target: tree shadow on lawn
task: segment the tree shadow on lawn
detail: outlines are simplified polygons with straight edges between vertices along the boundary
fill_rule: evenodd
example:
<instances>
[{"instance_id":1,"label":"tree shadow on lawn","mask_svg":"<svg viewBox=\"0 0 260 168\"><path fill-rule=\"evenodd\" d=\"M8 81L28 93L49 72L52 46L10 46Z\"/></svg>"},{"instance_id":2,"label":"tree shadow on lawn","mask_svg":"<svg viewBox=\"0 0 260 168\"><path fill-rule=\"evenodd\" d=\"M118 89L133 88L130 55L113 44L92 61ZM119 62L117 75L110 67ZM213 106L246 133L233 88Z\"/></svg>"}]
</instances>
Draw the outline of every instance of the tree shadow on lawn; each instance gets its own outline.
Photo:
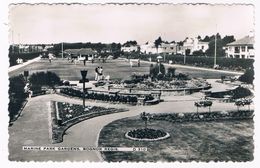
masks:
<instances>
[{"instance_id":1,"label":"tree shadow on lawn","mask_svg":"<svg viewBox=\"0 0 260 168\"><path fill-rule=\"evenodd\" d=\"M131 130L144 127L144 122L138 117L132 117L115 121L105 126L100 133L99 142L99 147L147 147L149 151L135 152L102 152L103 159L108 162L129 161L137 162L141 161L148 162L165 161L169 162L176 161L186 162L193 161L201 161L205 162L212 161L237 161L241 162L253 160L253 152L254 148L253 139L253 120L251 119L243 120L200 122L172 123L167 121L153 121L148 124L148 128L151 128L163 130L169 133L171 137L165 140L149 142L139 141L135 141L125 138L125 133ZM247 131L247 135L243 133Z\"/></svg>"}]
</instances>

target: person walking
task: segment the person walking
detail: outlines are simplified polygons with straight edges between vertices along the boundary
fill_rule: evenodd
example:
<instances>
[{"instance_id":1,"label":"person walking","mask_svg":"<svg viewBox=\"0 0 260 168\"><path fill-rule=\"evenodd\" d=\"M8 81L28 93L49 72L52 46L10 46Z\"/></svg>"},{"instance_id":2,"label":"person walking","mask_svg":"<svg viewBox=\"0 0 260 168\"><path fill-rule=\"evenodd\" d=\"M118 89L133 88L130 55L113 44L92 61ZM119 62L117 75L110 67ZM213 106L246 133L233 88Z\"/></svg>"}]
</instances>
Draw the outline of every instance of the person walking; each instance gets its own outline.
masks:
<instances>
[{"instance_id":1,"label":"person walking","mask_svg":"<svg viewBox=\"0 0 260 168\"><path fill-rule=\"evenodd\" d=\"M96 67L95 70L95 80L98 81L98 79L99 67Z\"/></svg>"},{"instance_id":2,"label":"person walking","mask_svg":"<svg viewBox=\"0 0 260 168\"><path fill-rule=\"evenodd\" d=\"M103 68L101 66L99 69L99 80L102 80L103 78Z\"/></svg>"},{"instance_id":3,"label":"person walking","mask_svg":"<svg viewBox=\"0 0 260 168\"><path fill-rule=\"evenodd\" d=\"M130 66L132 69L133 64L132 60L130 60Z\"/></svg>"}]
</instances>

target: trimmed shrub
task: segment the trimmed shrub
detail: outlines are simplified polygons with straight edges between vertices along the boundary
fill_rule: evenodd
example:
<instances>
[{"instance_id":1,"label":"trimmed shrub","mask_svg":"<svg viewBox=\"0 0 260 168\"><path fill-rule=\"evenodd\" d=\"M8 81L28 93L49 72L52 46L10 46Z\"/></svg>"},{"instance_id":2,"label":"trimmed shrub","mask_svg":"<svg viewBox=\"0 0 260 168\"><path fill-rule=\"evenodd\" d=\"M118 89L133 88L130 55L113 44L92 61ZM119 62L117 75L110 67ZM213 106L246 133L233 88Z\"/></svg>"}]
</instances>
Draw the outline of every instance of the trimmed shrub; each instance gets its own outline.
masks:
<instances>
[{"instance_id":1,"label":"trimmed shrub","mask_svg":"<svg viewBox=\"0 0 260 168\"><path fill-rule=\"evenodd\" d=\"M49 86L60 85L62 83L61 80L57 74L49 71L45 72L41 72L33 73L29 78L30 84L33 86L37 85L40 86Z\"/></svg>"},{"instance_id":2,"label":"trimmed shrub","mask_svg":"<svg viewBox=\"0 0 260 168\"><path fill-rule=\"evenodd\" d=\"M253 84L254 76L254 72L253 68L250 68L246 70L244 74L239 77L239 80L246 83L251 84Z\"/></svg>"},{"instance_id":3,"label":"trimmed shrub","mask_svg":"<svg viewBox=\"0 0 260 168\"><path fill-rule=\"evenodd\" d=\"M220 67L222 69L237 70L239 71L247 69L249 67L253 67L254 59L245 59L233 58L217 57L217 63ZM186 56L186 64L189 65L203 67L208 67L212 68L214 64L214 57L198 56ZM152 61L156 63L158 54L144 54L132 53L128 55L127 55L129 59L141 59L147 61L151 58ZM165 62L169 62L169 60L176 64L183 64L184 62L184 56L176 55L165 55Z\"/></svg>"},{"instance_id":4,"label":"trimmed shrub","mask_svg":"<svg viewBox=\"0 0 260 168\"><path fill-rule=\"evenodd\" d=\"M27 96L27 93L24 92L25 82L25 81L22 75L18 76L16 76L9 78L9 98L9 108L8 106L10 121L12 121L16 115L17 115L19 111L22 106L22 105L25 101Z\"/></svg>"}]
</instances>

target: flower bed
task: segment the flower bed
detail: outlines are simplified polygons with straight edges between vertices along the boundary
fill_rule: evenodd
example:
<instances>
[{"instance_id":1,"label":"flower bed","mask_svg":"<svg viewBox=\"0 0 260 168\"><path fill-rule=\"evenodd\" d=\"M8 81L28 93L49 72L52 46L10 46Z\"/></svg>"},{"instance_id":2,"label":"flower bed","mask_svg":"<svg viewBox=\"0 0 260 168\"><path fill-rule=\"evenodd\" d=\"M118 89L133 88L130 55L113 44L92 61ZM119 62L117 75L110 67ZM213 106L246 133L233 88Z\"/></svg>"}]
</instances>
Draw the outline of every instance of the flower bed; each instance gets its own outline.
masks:
<instances>
[{"instance_id":1,"label":"flower bed","mask_svg":"<svg viewBox=\"0 0 260 168\"><path fill-rule=\"evenodd\" d=\"M126 103L135 105L137 102L137 96L135 95L128 95L118 94L102 93L98 93L94 91L89 91L89 92L85 94L85 98L88 99L93 100L97 100L109 102L114 102ZM71 88L62 88L60 91L60 93L65 94L70 96L82 98L83 96L83 95L82 91Z\"/></svg>"},{"instance_id":2,"label":"flower bed","mask_svg":"<svg viewBox=\"0 0 260 168\"><path fill-rule=\"evenodd\" d=\"M141 81L140 81L137 83L131 83L131 84L120 82L122 83L112 83L112 89L115 88L121 89L128 88L140 90L159 90L157 89L164 90L173 90L188 89L192 89L196 90L197 89L199 90L203 88L204 89L210 88L210 84L204 80L198 79L184 80L174 79L170 81L161 81L163 80L155 81L150 81L149 79L145 79Z\"/></svg>"},{"instance_id":3,"label":"flower bed","mask_svg":"<svg viewBox=\"0 0 260 168\"><path fill-rule=\"evenodd\" d=\"M161 130L157 130L149 128L144 128L146 129L137 129L129 131L125 134L125 137L132 140L141 141L153 141L162 140L170 137L170 134Z\"/></svg>"},{"instance_id":4,"label":"flower bed","mask_svg":"<svg viewBox=\"0 0 260 168\"><path fill-rule=\"evenodd\" d=\"M243 119L252 119L254 116L254 111L252 110L243 110L239 111L225 111L213 112L195 113L180 113L162 114L154 114L153 116L153 120L161 120L173 122L180 122L199 121L211 121L224 120Z\"/></svg>"},{"instance_id":5,"label":"flower bed","mask_svg":"<svg viewBox=\"0 0 260 168\"><path fill-rule=\"evenodd\" d=\"M52 112L51 117L52 115L52 142L55 143L59 143L63 141L63 136L66 130L73 125L85 120L99 116L104 115L121 112L123 112L128 111L125 109L107 108L95 106L85 106L85 108L84 109L82 105L60 102L52 102L51 106Z\"/></svg>"}]
</instances>

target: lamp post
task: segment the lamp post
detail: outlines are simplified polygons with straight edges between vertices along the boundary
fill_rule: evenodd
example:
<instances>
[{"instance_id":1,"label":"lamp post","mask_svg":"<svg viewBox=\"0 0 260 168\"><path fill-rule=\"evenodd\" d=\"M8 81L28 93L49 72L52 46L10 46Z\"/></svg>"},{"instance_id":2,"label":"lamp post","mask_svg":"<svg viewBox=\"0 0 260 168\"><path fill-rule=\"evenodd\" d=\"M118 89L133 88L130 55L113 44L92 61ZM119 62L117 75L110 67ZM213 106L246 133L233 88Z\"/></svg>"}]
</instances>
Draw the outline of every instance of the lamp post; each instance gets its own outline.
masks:
<instances>
[{"instance_id":1,"label":"lamp post","mask_svg":"<svg viewBox=\"0 0 260 168\"><path fill-rule=\"evenodd\" d=\"M160 68L161 62L160 60L162 59L162 56L158 55L160 56L157 56L159 67L159 73L157 74L161 74Z\"/></svg>"},{"instance_id":2,"label":"lamp post","mask_svg":"<svg viewBox=\"0 0 260 168\"><path fill-rule=\"evenodd\" d=\"M83 106L85 109L85 85L87 73L89 71L85 70L81 70L81 73L83 85Z\"/></svg>"}]
</instances>

